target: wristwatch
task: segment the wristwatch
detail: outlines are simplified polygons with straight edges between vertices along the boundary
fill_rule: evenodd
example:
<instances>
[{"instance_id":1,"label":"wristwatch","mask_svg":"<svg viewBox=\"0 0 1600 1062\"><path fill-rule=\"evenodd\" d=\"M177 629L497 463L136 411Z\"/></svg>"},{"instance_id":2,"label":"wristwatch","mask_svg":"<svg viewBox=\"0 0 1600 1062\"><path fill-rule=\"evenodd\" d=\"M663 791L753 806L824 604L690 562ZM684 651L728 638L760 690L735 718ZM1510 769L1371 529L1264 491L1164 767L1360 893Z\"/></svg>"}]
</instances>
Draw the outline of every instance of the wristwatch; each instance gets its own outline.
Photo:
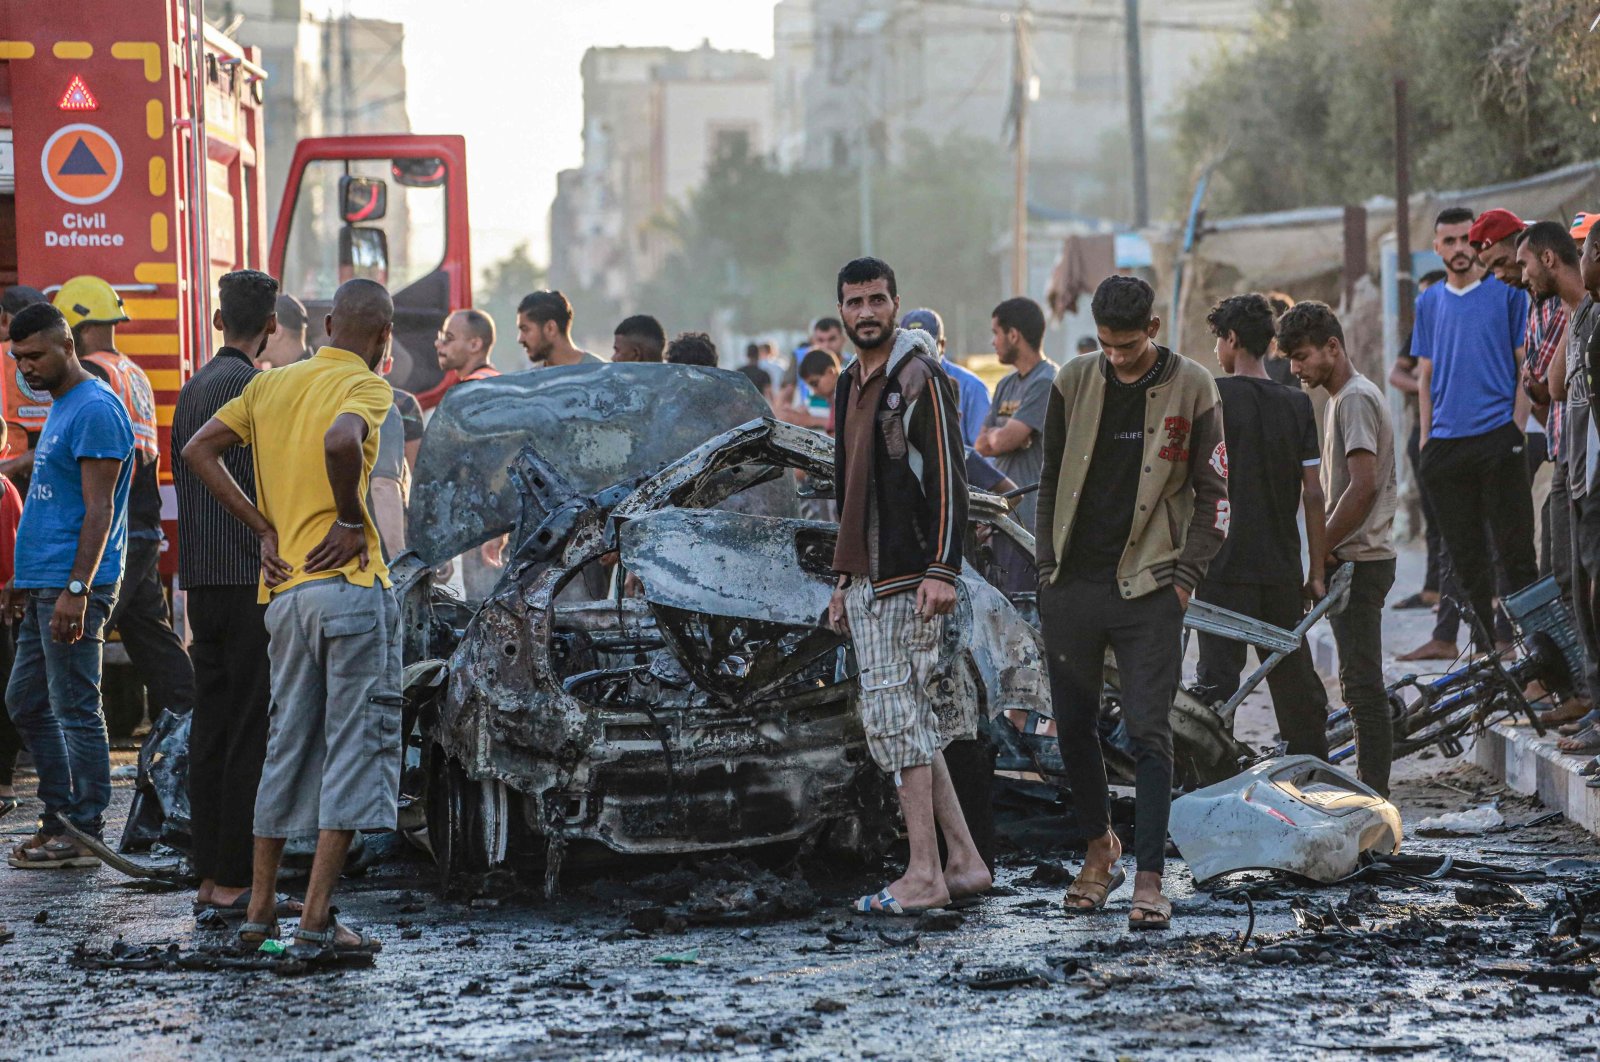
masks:
<instances>
[{"instance_id":1,"label":"wristwatch","mask_svg":"<svg viewBox=\"0 0 1600 1062\"><path fill-rule=\"evenodd\" d=\"M90 587L81 580L74 579L68 583L66 588L69 595L81 597L89 595Z\"/></svg>"}]
</instances>

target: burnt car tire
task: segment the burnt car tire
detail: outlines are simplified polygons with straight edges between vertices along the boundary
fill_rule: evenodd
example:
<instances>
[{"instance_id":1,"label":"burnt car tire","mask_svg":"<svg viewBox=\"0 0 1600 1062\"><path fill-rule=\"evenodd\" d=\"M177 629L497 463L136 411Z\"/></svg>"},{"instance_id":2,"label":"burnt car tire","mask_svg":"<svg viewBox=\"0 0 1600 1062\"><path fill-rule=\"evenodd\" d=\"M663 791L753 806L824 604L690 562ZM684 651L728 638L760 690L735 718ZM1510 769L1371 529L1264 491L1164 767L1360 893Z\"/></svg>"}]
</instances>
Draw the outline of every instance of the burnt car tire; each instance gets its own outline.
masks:
<instances>
[{"instance_id":1,"label":"burnt car tire","mask_svg":"<svg viewBox=\"0 0 1600 1062\"><path fill-rule=\"evenodd\" d=\"M436 746L430 751L430 765L427 800L428 833L442 888L447 889L469 876L484 874L490 867L483 823L481 784L469 777L461 763Z\"/></svg>"}]
</instances>

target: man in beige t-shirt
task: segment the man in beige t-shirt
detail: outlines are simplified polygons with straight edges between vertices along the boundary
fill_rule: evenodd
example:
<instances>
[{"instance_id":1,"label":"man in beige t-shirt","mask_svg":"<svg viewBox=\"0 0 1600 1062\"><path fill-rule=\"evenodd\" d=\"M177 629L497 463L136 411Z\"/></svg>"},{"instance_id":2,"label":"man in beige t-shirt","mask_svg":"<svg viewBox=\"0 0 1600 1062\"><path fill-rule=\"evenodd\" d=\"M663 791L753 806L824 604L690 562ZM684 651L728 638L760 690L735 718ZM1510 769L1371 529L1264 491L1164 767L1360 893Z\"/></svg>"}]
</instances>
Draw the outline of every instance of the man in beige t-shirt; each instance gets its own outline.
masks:
<instances>
[{"instance_id":1,"label":"man in beige t-shirt","mask_svg":"<svg viewBox=\"0 0 1600 1062\"><path fill-rule=\"evenodd\" d=\"M1392 542L1392 525L1397 499L1393 433L1382 391L1353 368L1346 352L1341 325L1328 305L1310 300L1296 305L1279 318L1276 341L1304 385L1324 388L1331 397L1325 415L1322 479L1327 507L1326 539L1330 555L1325 564L1330 577L1346 561L1354 565L1349 601L1343 613L1330 619L1338 648L1341 690L1354 724L1359 778L1375 790L1386 795L1392 756L1392 727L1384 682L1382 628L1384 600L1395 579L1396 557Z\"/></svg>"}]
</instances>

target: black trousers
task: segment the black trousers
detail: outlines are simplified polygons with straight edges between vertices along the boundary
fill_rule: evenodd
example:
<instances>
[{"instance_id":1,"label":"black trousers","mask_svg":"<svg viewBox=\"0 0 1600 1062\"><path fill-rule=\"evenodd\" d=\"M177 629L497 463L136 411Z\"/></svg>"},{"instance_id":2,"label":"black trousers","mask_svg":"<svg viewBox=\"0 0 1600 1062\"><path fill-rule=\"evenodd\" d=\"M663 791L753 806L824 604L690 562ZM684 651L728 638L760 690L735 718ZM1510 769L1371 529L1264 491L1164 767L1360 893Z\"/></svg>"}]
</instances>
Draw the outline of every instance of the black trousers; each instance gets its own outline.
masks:
<instances>
[{"instance_id":1,"label":"black trousers","mask_svg":"<svg viewBox=\"0 0 1600 1062\"><path fill-rule=\"evenodd\" d=\"M1351 714L1355 735L1358 778L1376 791L1387 796L1392 758L1392 722L1384 680L1382 622L1385 599L1395 580L1396 559L1355 561L1349 600L1344 612L1329 618L1337 646L1342 697Z\"/></svg>"},{"instance_id":2,"label":"black trousers","mask_svg":"<svg viewBox=\"0 0 1600 1062\"><path fill-rule=\"evenodd\" d=\"M1443 542L1436 519L1429 504L1425 486L1421 483L1420 468L1420 424L1414 416L1412 426L1408 436L1407 455L1418 481L1418 491L1423 517L1426 552L1426 564L1423 590L1438 593L1442 589Z\"/></svg>"},{"instance_id":3,"label":"black trousers","mask_svg":"<svg viewBox=\"0 0 1600 1062\"><path fill-rule=\"evenodd\" d=\"M161 585L158 567L160 543L154 540L129 538L127 545L121 591L109 619L109 627L117 630L131 663L140 675L152 702L152 718L162 708L180 714L191 710L195 702L195 677L192 663L171 625L168 607Z\"/></svg>"},{"instance_id":4,"label":"black trousers","mask_svg":"<svg viewBox=\"0 0 1600 1062\"><path fill-rule=\"evenodd\" d=\"M8 711L0 709L0 785L9 786L14 783L14 774L18 757L25 747ZM15 656L16 627L7 623L0 630L0 681L8 682Z\"/></svg>"},{"instance_id":5,"label":"black trousers","mask_svg":"<svg viewBox=\"0 0 1600 1062\"><path fill-rule=\"evenodd\" d=\"M1300 648L1283 659L1266 678L1279 728L1290 755L1307 754L1326 760L1328 753L1326 729L1329 702L1325 688L1303 639ZM1304 617L1301 587L1207 581L1201 584L1195 596L1201 600L1286 629L1294 629ZM1227 701L1237 692L1248 649L1245 643L1209 634L1199 633L1197 679L1207 702ZM1264 661L1271 653L1256 649L1257 660Z\"/></svg>"},{"instance_id":6,"label":"black trousers","mask_svg":"<svg viewBox=\"0 0 1600 1062\"><path fill-rule=\"evenodd\" d=\"M1513 422L1493 431L1468 438L1431 440L1421 453L1421 476L1442 533L1454 575L1481 624L1474 628L1474 640L1482 650L1490 649L1494 631L1495 557L1504 572L1504 589L1509 592L1528 586L1538 578L1533 538L1533 507L1522 433Z\"/></svg>"},{"instance_id":7,"label":"black trousers","mask_svg":"<svg viewBox=\"0 0 1600 1062\"><path fill-rule=\"evenodd\" d=\"M257 588L253 587L194 588L188 591L188 606L193 635L193 660L199 691L192 716L188 778L196 874L231 889L251 884L254 804L266 752L271 699L265 606L257 603Z\"/></svg>"},{"instance_id":8,"label":"black trousers","mask_svg":"<svg viewBox=\"0 0 1600 1062\"><path fill-rule=\"evenodd\" d=\"M1109 791L1098 731L1106 649L1111 648L1117 662L1123 718L1135 751L1136 813L1135 850L1138 871L1162 873L1173 783L1173 755L1170 715L1181 672L1183 610L1175 590L1170 585L1133 600L1123 599L1114 584L1064 577L1042 586L1038 598L1048 671L1061 748L1078 824L1091 837L1109 828Z\"/></svg>"},{"instance_id":9,"label":"black trousers","mask_svg":"<svg viewBox=\"0 0 1600 1062\"><path fill-rule=\"evenodd\" d=\"M1586 648L1590 669L1591 696L1600 697L1600 684L1596 684L1596 661L1600 661L1600 497L1591 492L1570 499L1572 518L1572 568L1573 578L1572 599L1578 626Z\"/></svg>"}]
</instances>

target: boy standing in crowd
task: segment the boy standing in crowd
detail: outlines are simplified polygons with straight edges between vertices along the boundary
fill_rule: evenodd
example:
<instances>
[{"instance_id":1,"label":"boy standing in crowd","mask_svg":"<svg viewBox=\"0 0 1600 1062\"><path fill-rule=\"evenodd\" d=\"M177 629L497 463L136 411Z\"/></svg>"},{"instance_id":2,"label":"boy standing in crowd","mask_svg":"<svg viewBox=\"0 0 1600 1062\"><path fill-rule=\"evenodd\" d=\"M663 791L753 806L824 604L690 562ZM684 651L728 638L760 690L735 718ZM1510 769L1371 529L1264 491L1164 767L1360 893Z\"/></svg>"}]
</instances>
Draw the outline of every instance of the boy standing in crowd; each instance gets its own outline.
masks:
<instances>
[{"instance_id":1,"label":"boy standing in crowd","mask_svg":"<svg viewBox=\"0 0 1600 1062\"><path fill-rule=\"evenodd\" d=\"M1107 783L1098 730L1107 646L1118 659L1123 714L1136 756L1137 871L1129 928L1165 929L1173 911L1161 887L1173 777L1170 714L1182 663L1181 631L1187 602L1228 533L1227 454L1221 405L1213 376L1202 366L1154 342L1161 320L1153 315L1154 291L1138 277L1112 276L1101 283L1091 303L1102 353L1075 358L1060 370L1047 399L1036 531L1040 613L1052 694L1077 827L1090 839L1083 866L1064 900L1069 911L1099 910L1123 879L1120 844L1110 827Z\"/></svg>"},{"instance_id":2,"label":"boy standing in crowd","mask_svg":"<svg viewBox=\"0 0 1600 1062\"><path fill-rule=\"evenodd\" d=\"M1323 387L1331 397L1325 415L1321 485L1328 507L1326 522L1327 571L1352 561L1354 568L1348 603L1343 611L1330 619L1337 644L1341 689L1354 723L1359 778L1368 786L1387 796L1392 752L1392 727L1383 671L1382 615L1385 598L1394 581L1397 561L1391 535L1397 497L1393 433L1384 396L1377 386L1354 369L1345 349L1341 324L1327 304L1303 300L1282 316L1277 325L1277 340L1305 387Z\"/></svg>"},{"instance_id":3,"label":"boy standing in crowd","mask_svg":"<svg viewBox=\"0 0 1600 1062\"><path fill-rule=\"evenodd\" d=\"M1270 380L1264 362L1275 334L1272 306L1259 293L1228 297L1214 307L1207 319L1216 340L1216 355L1227 376L1218 380L1228 444L1230 533L1195 594L1201 600L1292 631L1304 616L1303 587L1316 599L1324 594L1324 502L1320 479L1321 452L1315 416L1308 394ZM1267 676L1280 733L1290 753L1327 757L1326 722L1328 699L1304 642ZM1246 657L1245 642L1200 633L1197 680L1208 702L1225 702L1236 693ZM1304 507L1310 561L1308 577L1303 575L1297 514Z\"/></svg>"}]
</instances>

